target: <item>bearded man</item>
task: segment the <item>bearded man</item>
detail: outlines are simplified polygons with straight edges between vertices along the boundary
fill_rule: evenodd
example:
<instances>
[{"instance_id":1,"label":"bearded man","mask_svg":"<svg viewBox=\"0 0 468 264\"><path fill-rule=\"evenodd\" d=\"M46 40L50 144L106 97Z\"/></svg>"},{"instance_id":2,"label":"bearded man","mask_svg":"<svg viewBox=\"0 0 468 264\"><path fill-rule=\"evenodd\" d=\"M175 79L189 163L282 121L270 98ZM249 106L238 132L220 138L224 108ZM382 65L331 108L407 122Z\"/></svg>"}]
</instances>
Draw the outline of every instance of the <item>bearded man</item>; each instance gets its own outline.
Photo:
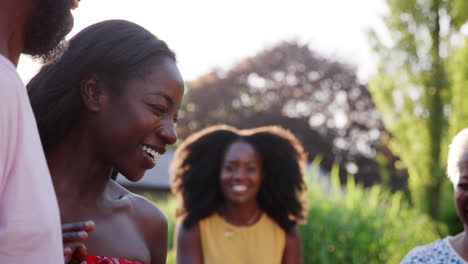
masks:
<instances>
[{"instance_id":1,"label":"bearded man","mask_svg":"<svg viewBox=\"0 0 468 264\"><path fill-rule=\"evenodd\" d=\"M70 9L77 6L78 0L0 0L0 263L5 264L34 263L64 264L64 252L70 253L71 248L63 249L63 241L78 241L86 237L92 223L78 223L65 225L63 239L61 230L58 206L46 161L44 155L34 117L25 87L18 75L16 68L21 53L28 54L45 60L56 55L59 45L73 28L73 18ZM74 262L79 262L82 255L86 253L85 246L75 246Z\"/></svg>"}]
</instances>

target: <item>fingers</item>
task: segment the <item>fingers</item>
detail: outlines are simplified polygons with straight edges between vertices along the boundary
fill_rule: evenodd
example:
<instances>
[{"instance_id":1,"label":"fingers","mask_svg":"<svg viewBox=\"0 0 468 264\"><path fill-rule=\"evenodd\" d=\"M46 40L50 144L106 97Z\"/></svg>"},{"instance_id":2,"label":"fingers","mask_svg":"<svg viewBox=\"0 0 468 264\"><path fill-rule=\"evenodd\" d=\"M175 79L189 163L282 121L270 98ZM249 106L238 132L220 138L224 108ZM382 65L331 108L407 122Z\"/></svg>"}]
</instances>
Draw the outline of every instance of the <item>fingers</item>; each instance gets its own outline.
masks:
<instances>
[{"instance_id":1,"label":"fingers","mask_svg":"<svg viewBox=\"0 0 468 264\"><path fill-rule=\"evenodd\" d=\"M62 224L62 232L82 231L90 232L90 231L94 230L95 226L95 224L93 221L89 220L87 221L77 222Z\"/></svg>"},{"instance_id":2,"label":"fingers","mask_svg":"<svg viewBox=\"0 0 468 264\"><path fill-rule=\"evenodd\" d=\"M65 247L63 250L64 257L65 256L67 256L72 254L72 249L69 247Z\"/></svg>"},{"instance_id":3,"label":"fingers","mask_svg":"<svg viewBox=\"0 0 468 264\"><path fill-rule=\"evenodd\" d=\"M70 258L71 260L72 253L72 249L69 247L65 247L63 250L64 260L65 258L65 263L69 263Z\"/></svg>"},{"instance_id":4,"label":"fingers","mask_svg":"<svg viewBox=\"0 0 468 264\"><path fill-rule=\"evenodd\" d=\"M73 252L69 261L68 264L78 264L82 263L85 259L87 254L87 247L82 244L81 244L77 246Z\"/></svg>"},{"instance_id":5,"label":"fingers","mask_svg":"<svg viewBox=\"0 0 468 264\"><path fill-rule=\"evenodd\" d=\"M88 232L93 231L95 227L95 223L91 220L87 221L62 224L62 231L63 243L66 244L74 242L79 242L85 240L88 236ZM79 264L85 260L87 252L87 248L83 244L79 244L72 247L65 247L63 252L65 257L66 263L71 264Z\"/></svg>"},{"instance_id":6,"label":"fingers","mask_svg":"<svg viewBox=\"0 0 468 264\"><path fill-rule=\"evenodd\" d=\"M62 224L62 231L63 243L77 242L85 240L88 236L88 232L90 232L95 229L95 225L93 221L89 220L90 221L86 221L70 223Z\"/></svg>"},{"instance_id":7,"label":"fingers","mask_svg":"<svg viewBox=\"0 0 468 264\"><path fill-rule=\"evenodd\" d=\"M87 247L82 244L78 246L73 253L73 258L76 259L80 260L80 262L85 260L85 258L87 254Z\"/></svg>"},{"instance_id":8,"label":"fingers","mask_svg":"<svg viewBox=\"0 0 468 264\"><path fill-rule=\"evenodd\" d=\"M77 242L85 240L88 236L88 233L84 231L80 231L78 232L63 232L62 234L63 242L64 244L73 242Z\"/></svg>"}]
</instances>

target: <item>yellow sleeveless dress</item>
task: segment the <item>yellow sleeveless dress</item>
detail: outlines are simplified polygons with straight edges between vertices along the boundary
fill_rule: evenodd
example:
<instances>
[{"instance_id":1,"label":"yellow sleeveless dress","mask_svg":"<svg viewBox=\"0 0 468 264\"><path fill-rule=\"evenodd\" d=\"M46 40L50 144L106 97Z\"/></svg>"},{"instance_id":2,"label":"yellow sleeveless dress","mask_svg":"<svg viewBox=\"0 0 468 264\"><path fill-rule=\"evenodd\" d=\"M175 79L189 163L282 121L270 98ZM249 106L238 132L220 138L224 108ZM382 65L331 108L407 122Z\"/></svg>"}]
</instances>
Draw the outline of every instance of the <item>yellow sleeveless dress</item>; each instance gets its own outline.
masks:
<instances>
[{"instance_id":1,"label":"yellow sleeveless dress","mask_svg":"<svg viewBox=\"0 0 468 264\"><path fill-rule=\"evenodd\" d=\"M285 233L283 229L267 215L263 213L258 221L253 225L245 227L237 227L225 221L217 212L210 216L201 220L199 223L204 264L279 264L281 263L285 245Z\"/></svg>"}]
</instances>

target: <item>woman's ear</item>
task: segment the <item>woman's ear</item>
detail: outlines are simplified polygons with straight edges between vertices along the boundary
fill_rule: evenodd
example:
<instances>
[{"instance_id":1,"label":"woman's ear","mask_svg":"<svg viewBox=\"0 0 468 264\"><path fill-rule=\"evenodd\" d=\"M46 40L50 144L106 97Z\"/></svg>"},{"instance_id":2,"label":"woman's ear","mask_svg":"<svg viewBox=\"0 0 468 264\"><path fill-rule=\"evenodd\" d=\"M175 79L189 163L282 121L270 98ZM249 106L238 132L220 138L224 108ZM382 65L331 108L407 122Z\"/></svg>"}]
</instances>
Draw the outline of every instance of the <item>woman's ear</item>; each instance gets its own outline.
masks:
<instances>
[{"instance_id":1,"label":"woman's ear","mask_svg":"<svg viewBox=\"0 0 468 264\"><path fill-rule=\"evenodd\" d=\"M82 99L84 104L85 108L92 112L99 112L102 108L102 107L106 100L107 96L105 84L101 81L95 76L86 79L81 82L80 87Z\"/></svg>"}]
</instances>

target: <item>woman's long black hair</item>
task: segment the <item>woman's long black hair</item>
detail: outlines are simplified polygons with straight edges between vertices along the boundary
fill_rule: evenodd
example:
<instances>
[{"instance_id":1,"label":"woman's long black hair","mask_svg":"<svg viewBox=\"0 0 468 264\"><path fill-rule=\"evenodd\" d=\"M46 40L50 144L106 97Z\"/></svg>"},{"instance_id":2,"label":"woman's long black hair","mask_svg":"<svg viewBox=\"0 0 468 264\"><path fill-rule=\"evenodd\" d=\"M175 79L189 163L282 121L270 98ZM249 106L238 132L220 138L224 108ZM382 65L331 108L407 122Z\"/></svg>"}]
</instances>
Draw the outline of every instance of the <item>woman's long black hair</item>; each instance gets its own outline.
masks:
<instances>
[{"instance_id":1,"label":"woman's long black hair","mask_svg":"<svg viewBox=\"0 0 468 264\"><path fill-rule=\"evenodd\" d=\"M134 23L123 20L109 20L94 24L82 30L69 41L67 51L55 61L42 67L38 74L28 83L27 87L30 99L37 123L44 150L47 152L57 146L83 118L84 107L81 95L81 87L82 83L92 78L108 85L114 89L116 93L129 81L138 78L142 79L151 73L152 68L165 58L169 58L175 61L175 55L168 47L165 42L161 40L144 28Z\"/></svg>"}]
</instances>

